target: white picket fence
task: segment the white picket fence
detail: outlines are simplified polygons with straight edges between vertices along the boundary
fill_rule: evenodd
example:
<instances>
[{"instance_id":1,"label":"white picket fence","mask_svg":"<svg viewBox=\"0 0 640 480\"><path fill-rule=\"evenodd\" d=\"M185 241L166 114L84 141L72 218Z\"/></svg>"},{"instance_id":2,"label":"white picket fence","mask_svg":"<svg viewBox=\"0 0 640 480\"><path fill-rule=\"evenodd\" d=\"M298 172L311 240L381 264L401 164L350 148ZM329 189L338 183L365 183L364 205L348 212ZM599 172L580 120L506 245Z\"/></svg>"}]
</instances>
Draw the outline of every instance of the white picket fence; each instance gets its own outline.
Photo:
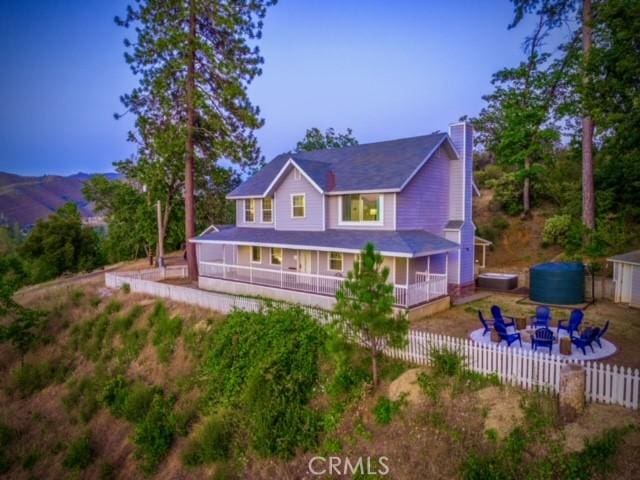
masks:
<instances>
[{"instance_id":1,"label":"white picket fence","mask_svg":"<svg viewBox=\"0 0 640 480\"><path fill-rule=\"evenodd\" d=\"M496 374L502 382L530 390L539 389L558 393L561 367L567 363L574 362L584 366L586 373L586 396L588 401L620 405L638 410L640 403L640 370L589 361L576 360L537 351L517 349L491 344L480 344L464 338L453 337L410 329L406 346L402 348L387 347L384 352L389 357L420 365L430 365L433 349L446 349L457 352L466 359L466 368L484 374ZM200 290L195 288L157 282L167 278L182 278L186 276L186 267L167 267L164 271L155 269L132 272L111 272L105 274L105 284L111 288L119 288L125 283L129 285L132 292L143 293L225 313L238 309L250 311L259 311L265 307L266 300ZM299 305L322 324L331 321L332 313L315 307ZM282 304L285 302L267 301L273 304Z\"/></svg>"}]
</instances>

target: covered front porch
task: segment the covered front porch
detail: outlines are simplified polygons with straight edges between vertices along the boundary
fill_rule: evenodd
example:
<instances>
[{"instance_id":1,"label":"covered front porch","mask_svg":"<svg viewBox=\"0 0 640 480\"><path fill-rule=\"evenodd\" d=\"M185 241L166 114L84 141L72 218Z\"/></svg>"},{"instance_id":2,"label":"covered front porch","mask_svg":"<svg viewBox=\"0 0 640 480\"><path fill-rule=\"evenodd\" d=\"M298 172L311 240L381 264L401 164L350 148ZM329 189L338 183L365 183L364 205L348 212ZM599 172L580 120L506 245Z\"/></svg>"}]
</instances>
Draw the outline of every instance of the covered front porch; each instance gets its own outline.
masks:
<instances>
[{"instance_id":1,"label":"covered front porch","mask_svg":"<svg viewBox=\"0 0 640 480\"><path fill-rule=\"evenodd\" d=\"M262 286L297 292L333 297L353 266L357 254L349 251L293 248L275 246L198 243L197 248L199 275L202 279L214 279ZM447 285L449 257L449 252L435 252L417 257L387 255L383 255L383 265L389 269L389 280L394 286L395 303L397 307L411 308L447 295ZM206 280L200 283L206 286Z\"/></svg>"}]
</instances>

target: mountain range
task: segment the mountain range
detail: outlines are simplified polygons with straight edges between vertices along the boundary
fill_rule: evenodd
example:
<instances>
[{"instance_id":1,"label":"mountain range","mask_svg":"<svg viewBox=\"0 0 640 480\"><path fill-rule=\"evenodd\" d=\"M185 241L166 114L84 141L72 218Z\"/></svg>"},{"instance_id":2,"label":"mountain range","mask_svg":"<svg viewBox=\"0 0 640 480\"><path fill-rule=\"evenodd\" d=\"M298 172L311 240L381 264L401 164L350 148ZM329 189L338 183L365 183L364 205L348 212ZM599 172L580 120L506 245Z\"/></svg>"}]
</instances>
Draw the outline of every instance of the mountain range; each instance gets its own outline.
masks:
<instances>
[{"instance_id":1,"label":"mountain range","mask_svg":"<svg viewBox=\"0 0 640 480\"><path fill-rule=\"evenodd\" d=\"M16 223L22 227L34 224L38 219L46 217L66 203L72 202L77 205L82 216L87 217L95 216L91 204L83 197L82 190L84 182L97 175L104 175L110 179L117 179L121 176L116 173L108 173L102 174L81 172L67 176L50 175L36 176L24 176L0 171L0 223L11 225Z\"/></svg>"}]
</instances>

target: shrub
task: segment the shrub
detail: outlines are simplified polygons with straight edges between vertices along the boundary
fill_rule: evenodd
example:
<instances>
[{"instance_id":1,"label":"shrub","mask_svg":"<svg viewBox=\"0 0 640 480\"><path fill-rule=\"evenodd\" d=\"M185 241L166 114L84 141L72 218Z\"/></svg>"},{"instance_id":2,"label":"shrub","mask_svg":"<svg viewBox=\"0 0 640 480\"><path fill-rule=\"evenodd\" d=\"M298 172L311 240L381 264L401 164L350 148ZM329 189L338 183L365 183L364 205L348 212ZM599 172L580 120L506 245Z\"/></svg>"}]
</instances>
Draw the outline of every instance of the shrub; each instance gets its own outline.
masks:
<instances>
[{"instance_id":1,"label":"shrub","mask_svg":"<svg viewBox=\"0 0 640 480\"><path fill-rule=\"evenodd\" d=\"M85 296L84 291L80 289L74 289L70 291L70 299L72 303L75 307L80 305L82 300Z\"/></svg>"},{"instance_id":2,"label":"shrub","mask_svg":"<svg viewBox=\"0 0 640 480\"><path fill-rule=\"evenodd\" d=\"M400 400L396 401L391 400L383 396L378 399L377 405L374 408L373 413L377 423L385 425L391 422L392 420L400 410L402 403Z\"/></svg>"},{"instance_id":3,"label":"shrub","mask_svg":"<svg viewBox=\"0 0 640 480\"><path fill-rule=\"evenodd\" d=\"M195 466L214 462L227 459L229 454L230 446L232 440L233 428L230 416L230 412L225 411L221 411L207 418L204 422L191 436L183 452L183 462L189 466Z\"/></svg>"},{"instance_id":4,"label":"shrub","mask_svg":"<svg viewBox=\"0 0 640 480\"><path fill-rule=\"evenodd\" d=\"M319 382L318 358L324 346L325 336L323 329L299 307L287 308L273 308L258 312L234 311L213 335L210 351L205 364L206 380L213 388L210 392L212 402L223 402L242 409L246 413L243 423L253 447L262 455L290 456L297 447L308 447L315 444L319 423L318 415L309 407L309 403Z\"/></svg>"},{"instance_id":5,"label":"shrub","mask_svg":"<svg viewBox=\"0 0 640 480\"><path fill-rule=\"evenodd\" d=\"M543 245L559 245L565 247L567 240L567 236L570 230L572 222L571 216L566 214L559 215L554 215L546 220L543 231Z\"/></svg>"},{"instance_id":6,"label":"shrub","mask_svg":"<svg viewBox=\"0 0 640 480\"><path fill-rule=\"evenodd\" d=\"M121 285L121 289L123 293L128 294L131 292L131 288L130 284L125 282Z\"/></svg>"},{"instance_id":7,"label":"shrub","mask_svg":"<svg viewBox=\"0 0 640 480\"><path fill-rule=\"evenodd\" d=\"M451 377L457 375L462 369L464 365L464 358L456 352L444 348L442 349L433 349L430 354L433 368L436 374Z\"/></svg>"},{"instance_id":8,"label":"shrub","mask_svg":"<svg viewBox=\"0 0 640 480\"><path fill-rule=\"evenodd\" d=\"M104 388L102 398L103 402L109 407L113 415L117 417L123 418L131 422L135 422L145 417L149 411L156 396L162 395L162 391L157 387L149 387L141 383L129 383L122 376L118 376L107 383Z\"/></svg>"},{"instance_id":9,"label":"shrub","mask_svg":"<svg viewBox=\"0 0 640 480\"><path fill-rule=\"evenodd\" d=\"M7 452L9 447L13 440L17 438L17 431L10 427L1 423L0 424L0 475L1 475L9 471L13 463L13 459Z\"/></svg>"},{"instance_id":10,"label":"shrub","mask_svg":"<svg viewBox=\"0 0 640 480\"><path fill-rule=\"evenodd\" d=\"M113 299L106 305L104 312L107 314L111 314L116 313L120 311L122 307L122 303L117 300Z\"/></svg>"},{"instance_id":11,"label":"shrub","mask_svg":"<svg viewBox=\"0 0 640 480\"><path fill-rule=\"evenodd\" d=\"M41 453L37 450L32 450L24 457L22 461L21 466L23 470L31 470L41 458Z\"/></svg>"},{"instance_id":12,"label":"shrub","mask_svg":"<svg viewBox=\"0 0 640 480\"><path fill-rule=\"evenodd\" d=\"M95 453L91 445L90 437L86 435L72 441L63 462L63 466L68 469L74 469L83 470L87 468L93 461Z\"/></svg>"},{"instance_id":13,"label":"shrub","mask_svg":"<svg viewBox=\"0 0 640 480\"><path fill-rule=\"evenodd\" d=\"M25 363L13 370L11 374L11 387L19 392L23 396L29 396L36 392L53 383L58 383L64 380L69 370L67 366L57 360L38 363Z\"/></svg>"},{"instance_id":14,"label":"shrub","mask_svg":"<svg viewBox=\"0 0 640 480\"><path fill-rule=\"evenodd\" d=\"M500 177L487 181L486 185L494 190L494 194L493 201L497 202L504 211L510 215L514 215L519 214L522 210L521 183L516 173L507 173Z\"/></svg>"},{"instance_id":15,"label":"shrub","mask_svg":"<svg viewBox=\"0 0 640 480\"><path fill-rule=\"evenodd\" d=\"M154 396L148 411L144 418L136 423L133 441L136 446L135 456L141 461L141 469L146 473L152 473L157 467L169 450L173 441L175 434L175 422L171 403L164 398L159 393Z\"/></svg>"},{"instance_id":16,"label":"shrub","mask_svg":"<svg viewBox=\"0 0 640 480\"><path fill-rule=\"evenodd\" d=\"M68 388L68 392L63 398L63 403L69 412L73 409L77 410L80 418L84 422L88 422L100 408L100 400L99 396L102 383L102 379L96 376L92 377L84 377L78 380L74 379L69 382Z\"/></svg>"},{"instance_id":17,"label":"shrub","mask_svg":"<svg viewBox=\"0 0 640 480\"><path fill-rule=\"evenodd\" d=\"M157 302L153 311L149 318L149 322L154 331L153 342L160 361L167 364L174 352L176 340L180 335L182 328L182 320L177 316L171 318L166 308L162 302Z\"/></svg>"}]
</instances>

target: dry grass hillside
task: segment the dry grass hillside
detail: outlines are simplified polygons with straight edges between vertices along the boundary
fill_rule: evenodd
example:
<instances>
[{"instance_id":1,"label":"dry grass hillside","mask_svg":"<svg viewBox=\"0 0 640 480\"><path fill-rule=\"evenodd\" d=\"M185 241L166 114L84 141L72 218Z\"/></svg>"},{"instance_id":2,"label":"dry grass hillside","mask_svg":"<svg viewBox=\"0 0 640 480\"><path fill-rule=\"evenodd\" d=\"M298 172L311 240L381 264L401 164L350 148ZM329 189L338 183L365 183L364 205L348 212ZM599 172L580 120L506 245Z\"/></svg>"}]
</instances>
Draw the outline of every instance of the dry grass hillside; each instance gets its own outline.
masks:
<instances>
[{"instance_id":1,"label":"dry grass hillside","mask_svg":"<svg viewBox=\"0 0 640 480\"><path fill-rule=\"evenodd\" d=\"M104 288L102 275L70 279L24 290L16 297L23 304L48 311L44 342L22 359L9 344L0 345L0 478L15 479L47 478L122 479L239 478L252 479L351 478L435 479L484 478L488 470L512 479L535 473L536 478L613 478L632 479L640 477L640 461L635 453L640 446L639 413L618 407L592 405L578 423L563 427L558 421L553 398L543 394L532 394L497 384L494 379L459 371L454 360L445 355L434 370L416 369L411 365L383 360L381 386L372 393L364 376L350 376L346 393L334 398L324 385L319 385L311 404L322 420L315 445L285 458L266 456L249 447L243 434L234 436L227 460L206 461L203 466L188 466L187 456L195 439L205 438L208 446L215 449L218 436L204 436L207 407L203 390L217 385L202 385L200 365L207 352L207 341L227 320L213 312L166 301L161 308L154 298ZM388 457L389 476L334 474L315 477L309 473L309 461L316 455L355 459L370 457L374 470L382 456ZM109 393L119 381L128 384L123 402ZM164 438L167 417L173 419L172 435ZM585 469L589 475L577 477L577 467ZM323 364L321 368L325 376L331 367ZM143 471L150 460L154 467Z\"/></svg>"},{"instance_id":2,"label":"dry grass hillside","mask_svg":"<svg viewBox=\"0 0 640 480\"><path fill-rule=\"evenodd\" d=\"M516 270L526 268L534 264L555 259L562 253L561 247L542 247L542 235L545 221L552 212L544 208L533 209L531 218L524 220L517 216L509 216L492 206L493 190L481 190L481 197L474 197L474 221L480 233L487 232L494 234L489 239L494 243L493 248L487 249L486 267L507 268Z\"/></svg>"}]
</instances>

